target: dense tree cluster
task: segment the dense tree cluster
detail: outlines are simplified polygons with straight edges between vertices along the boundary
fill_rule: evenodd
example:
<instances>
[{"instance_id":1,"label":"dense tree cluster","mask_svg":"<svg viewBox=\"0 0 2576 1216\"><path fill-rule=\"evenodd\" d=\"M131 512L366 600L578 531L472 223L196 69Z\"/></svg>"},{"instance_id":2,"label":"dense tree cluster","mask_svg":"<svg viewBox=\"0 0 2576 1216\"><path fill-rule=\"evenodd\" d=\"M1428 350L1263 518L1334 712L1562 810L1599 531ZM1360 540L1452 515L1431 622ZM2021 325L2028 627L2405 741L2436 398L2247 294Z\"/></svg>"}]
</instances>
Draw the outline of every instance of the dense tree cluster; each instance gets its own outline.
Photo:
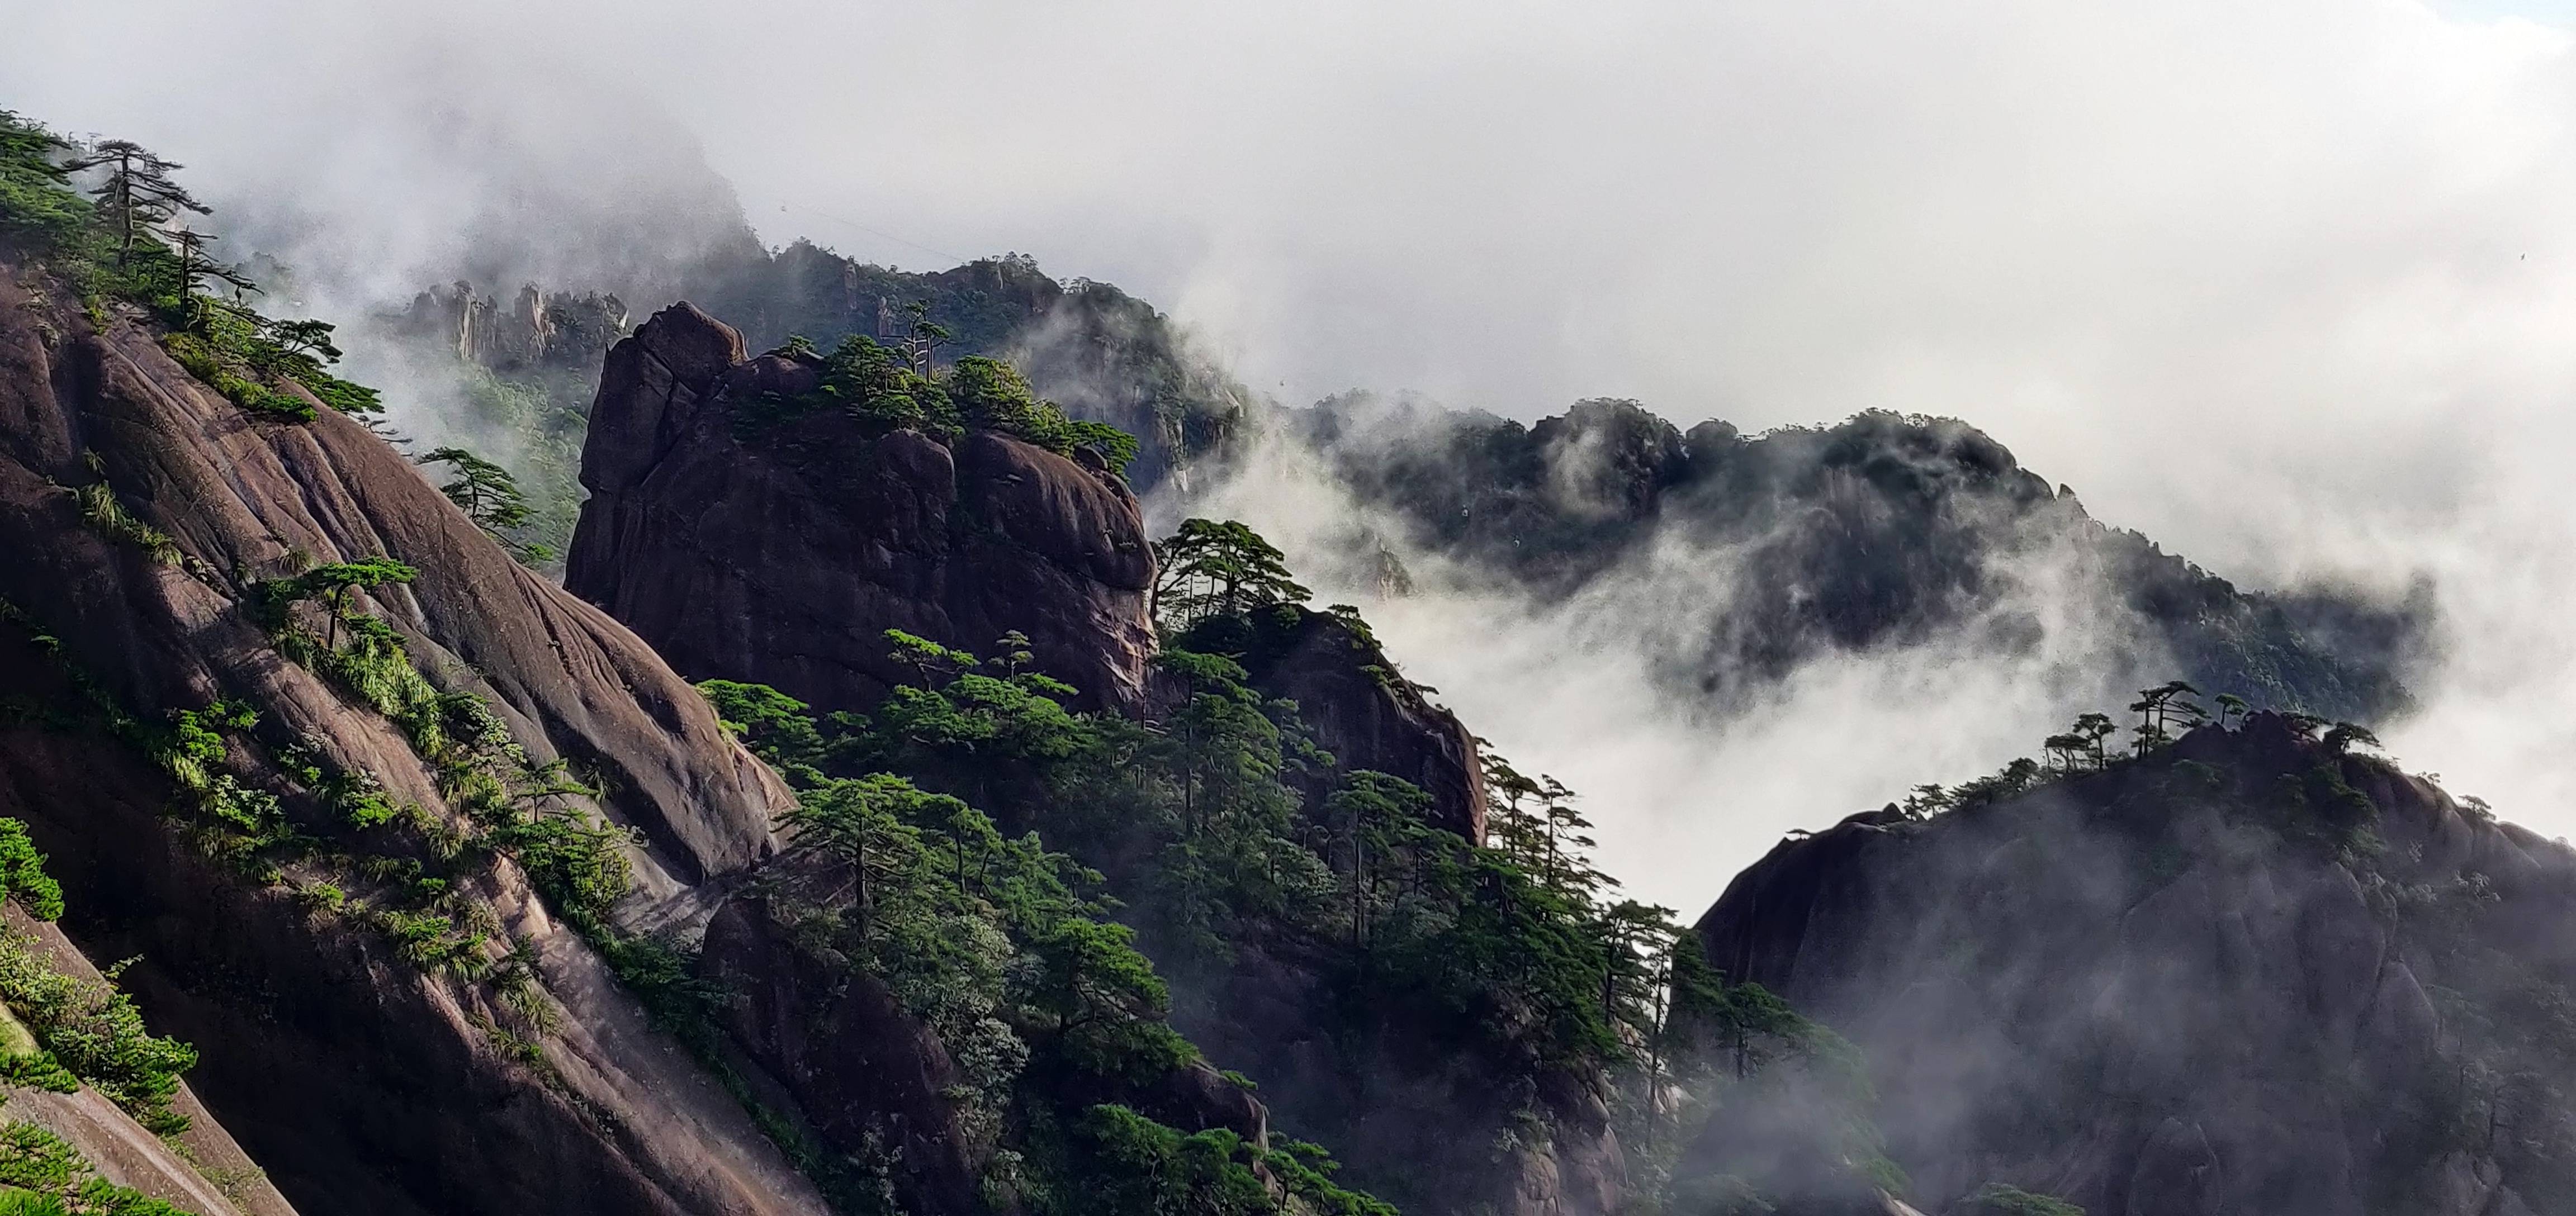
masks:
<instances>
[{"instance_id":1,"label":"dense tree cluster","mask_svg":"<svg viewBox=\"0 0 2576 1216\"><path fill-rule=\"evenodd\" d=\"M935 1029L974 1087L969 1122L1009 1148L1017 1174L999 1180L1035 1211L1075 1214L1157 1210L1262 1213L1282 1210L1251 1170L1261 1164L1315 1210L1363 1215L1388 1209L1328 1181L1329 1159L1256 1150L1227 1133L1166 1128L1125 1103L1199 1054L1168 1025L1169 991L1100 890L1105 876L1048 847L1024 822L1014 835L968 799L1020 808L1034 791L1083 789L1115 797L1115 758L1149 756L1196 791L1183 797L1203 819L1172 844L1181 854L1225 836L1230 816L1246 812L1239 785L1275 763L1275 735L1240 738L1244 720L1207 705L1162 737L1133 723L1067 711L1068 686L1029 668L1025 638L1005 636L989 660L895 630L886 636L893 655L918 675L870 713L814 718L803 705L765 686L713 681L703 686L723 720L799 788L798 803L782 820L796 857L814 864L771 877L772 900L851 965L885 982L905 1006ZM1205 900L1206 869L1186 867L1170 876L1165 893L1178 908Z\"/></svg>"}]
</instances>

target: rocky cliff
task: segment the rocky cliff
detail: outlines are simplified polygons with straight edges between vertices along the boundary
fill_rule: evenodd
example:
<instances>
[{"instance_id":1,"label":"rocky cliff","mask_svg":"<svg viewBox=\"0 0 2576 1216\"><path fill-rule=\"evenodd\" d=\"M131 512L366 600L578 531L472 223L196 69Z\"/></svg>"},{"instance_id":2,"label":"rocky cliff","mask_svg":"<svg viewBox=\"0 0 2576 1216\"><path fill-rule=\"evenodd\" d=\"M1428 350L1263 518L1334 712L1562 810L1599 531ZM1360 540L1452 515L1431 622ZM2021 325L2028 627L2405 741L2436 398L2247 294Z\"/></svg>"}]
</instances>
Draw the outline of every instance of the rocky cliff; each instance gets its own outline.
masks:
<instances>
[{"instance_id":1,"label":"rocky cliff","mask_svg":"<svg viewBox=\"0 0 2576 1216\"><path fill-rule=\"evenodd\" d=\"M445 348L466 363L497 372L524 372L554 368L588 370L595 367L611 344L630 330L626 306L613 293L549 294L533 284L523 285L506 307L489 295L478 295L472 283L460 282L419 293L404 312L383 320L387 338Z\"/></svg>"},{"instance_id":2,"label":"rocky cliff","mask_svg":"<svg viewBox=\"0 0 2576 1216\"><path fill-rule=\"evenodd\" d=\"M1115 425L1139 439L1140 452L1127 471L1134 484L1148 492L1172 478L1187 484L1189 461L1225 449L1240 431L1254 396L1222 369L1197 356L1176 322L1111 284L1081 279L1058 282L1024 254L982 258L936 272L910 273L864 263L801 240L769 255L749 241L747 255L711 261L690 272L689 297L743 328L757 346L779 343L798 333L827 348L849 333L896 341L911 334L913 305L952 336L951 353L1005 356L1024 370L1042 394L1078 416Z\"/></svg>"},{"instance_id":3,"label":"rocky cliff","mask_svg":"<svg viewBox=\"0 0 2576 1216\"><path fill-rule=\"evenodd\" d=\"M1873 1065L1890 1152L1934 1203L1957 1202L1991 1182L2064 1197L2098 1216L2356 1216L2369 1211L2481 1216L2576 1210L2576 1136L2562 1084L2576 1052L2563 1012L2576 976L2576 852L2459 803L2431 784L2285 717L2258 714L2239 729L2201 728L2162 752L1920 820L1892 807L1785 844L1737 879L1697 927L1712 964L1770 988L1851 1037Z\"/></svg>"},{"instance_id":4,"label":"rocky cliff","mask_svg":"<svg viewBox=\"0 0 2576 1216\"><path fill-rule=\"evenodd\" d=\"M1006 629L1029 636L1030 669L1068 678L1097 706L1146 723L1012 727L930 726L913 701L875 742L845 738L808 756L858 755L968 800L1105 871L1173 981L1173 1022L1215 1060L1251 1071L1289 1126L1349 1153L1349 1179L1425 1212L1610 1213L1631 1193L1602 1073L1583 1062L1544 1057L1549 1035L1515 977L1452 975L1448 991L1399 991L1351 956L1349 938L1282 907L1278 895L1247 896L1211 955L1203 893L1175 903L1192 863L1157 840L1196 778L1162 768L1208 763L1156 742L1224 728L1214 719L1182 727L1185 678L1148 667L1154 641L1140 596L1154 572L1132 496L1107 473L988 431L944 442L838 410L797 415L776 406L813 388L810 361L791 352L746 359L736 333L685 305L659 314L609 356L583 471L593 490L572 554L570 586L620 616L690 675L767 684L818 709L871 709L899 682L922 692L942 678L895 663L881 634L893 627L976 652ZM1400 776L1428 794L1426 821L1456 838L1481 842L1486 799L1475 737L1401 674L1357 617L1281 605L1201 620L1177 646L1240 658L1252 707L1284 699L1333 766L1281 766L1285 803L1235 812L1246 826L1272 814L1303 844L1260 847L1333 850L1337 820L1317 813L1344 775L1360 769ZM789 971L777 932L727 911L707 938L735 988L760 993L748 977ZM948 1065L908 1054L891 1066L843 1034L827 1056L809 1059L808 1079L901 1073L896 1089L939 1090ZM765 997L738 1011L744 1042L781 1045L802 1037ZM1151 1114L1242 1127L1205 1101L1146 1091L1131 1100ZM931 1150L908 1154L925 1197L951 1187L958 1170ZM884 1012L853 988L829 1016L882 1026ZM1108 769L1084 768L1102 738L1139 741ZM1197 796L1231 799L1274 778L1230 776ZM978 699L973 715L999 714L1006 700ZM1188 1069L1160 1088L1191 1089Z\"/></svg>"},{"instance_id":5,"label":"rocky cliff","mask_svg":"<svg viewBox=\"0 0 2576 1216\"><path fill-rule=\"evenodd\" d=\"M910 673L889 656L883 632L896 628L979 654L1008 630L1025 633L1038 666L1074 683L1088 704L1133 708L1142 701L1152 636L1144 606L1153 563L1135 498L1114 474L995 432L972 432L946 444L910 430L884 430L837 411L765 423L753 409L761 395L810 389L811 367L775 354L748 361L736 331L684 304L663 311L611 351L592 413L581 478L591 491L570 554L566 586L631 626L686 675L762 681L827 710L863 707Z\"/></svg>"},{"instance_id":6,"label":"rocky cliff","mask_svg":"<svg viewBox=\"0 0 2576 1216\"><path fill-rule=\"evenodd\" d=\"M634 836L623 852L636 888L612 914L635 928L702 922L732 874L768 855L783 787L724 734L702 699L623 626L516 565L379 437L327 408L303 424L260 418L227 401L164 354L156 328L123 304L88 310L30 264L11 263L0 293L0 547L14 556L0 577L10 619L0 643L0 688L21 711L0 727L0 813L24 818L62 876L71 937L94 957L141 958L123 975L159 1028L199 1045L195 1082L207 1105L305 1211L820 1213L822 1200L724 1089L664 1035L528 875L549 862L517 842L580 840L539 826L606 819ZM370 655L409 656L401 668L346 657L330 678L280 640L271 589L306 570L382 557L408 564L418 577L347 598L379 624ZM483 761L499 756L557 789L540 797L503 782ZM594 797L545 776L559 759L605 793Z\"/></svg>"}]
</instances>

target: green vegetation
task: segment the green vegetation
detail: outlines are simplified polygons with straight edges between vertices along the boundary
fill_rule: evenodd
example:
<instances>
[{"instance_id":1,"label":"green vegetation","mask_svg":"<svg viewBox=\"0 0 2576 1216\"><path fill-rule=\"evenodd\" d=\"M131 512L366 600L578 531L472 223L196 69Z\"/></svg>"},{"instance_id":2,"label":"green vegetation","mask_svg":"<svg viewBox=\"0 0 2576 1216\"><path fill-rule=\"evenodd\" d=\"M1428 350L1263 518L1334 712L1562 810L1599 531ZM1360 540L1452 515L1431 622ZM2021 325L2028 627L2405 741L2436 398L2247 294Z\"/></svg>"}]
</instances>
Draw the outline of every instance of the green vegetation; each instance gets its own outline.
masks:
<instances>
[{"instance_id":1,"label":"green vegetation","mask_svg":"<svg viewBox=\"0 0 2576 1216\"><path fill-rule=\"evenodd\" d=\"M865 335L851 334L827 354L816 356L809 344L794 342L779 352L807 360L819 368L819 382L813 390L792 397L770 394L745 416L754 428L837 408L879 427L916 429L946 439L973 428L1000 431L1068 456L1087 448L1119 472L1138 454L1135 438L1111 425L1069 418L1060 407L1037 397L1024 376L1007 362L984 356L964 356L944 371L929 364L937 343L923 336L902 347L888 347ZM940 328L916 318L916 335Z\"/></svg>"},{"instance_id":2,"label":"green vegetation","mask_svg":"<svg viewBox=\"0 0 2576 1216\"><path fill-rule=\"evenodd\" d=\"M0 934L0 997L25 1023L43 1049L60 1068L92 1086L156 1134L174 1135L187 1129L190 1121L170 1107L182 1074L197 1062L196 1051L184 1044L149 1034L132 999L115 987L113 968L105 982L83 980L54 969L34 939L14 933Z\"/></svg>"},{"instance_id":3,"label":"green vegetation","mask_svg":"<svg viewBox=\"0 0 2576 1216\"><path fill-rule=\"evenodd\" d=\"M139 520L126 510L107 481L95 454L91 453L88 462L92 471L100 480L80 485L73 490L85 522L105 537L140 550L155 561L169 565L185 565L185 558L175 541L165 533Z\"/></svg>"},{"instance_id":4,"label":"green vegetation","mask_svg":"<svg viewBox=\"0 0 2576 1216\"><path fill-rule=\"evenodd\" d=\"M1257 610L1307 602L1313 593L1293 580L1281 552L1242 522L1194 518L1182 521L1174 535L1154 544L1158 570L1151 597L1152 614L1163 631L1177 636L1206 617L1244 617ZM1367 637L1364 622L1357 627Z\"/></svg>"},{"instance_id":5,"label":"green vegetation","mask_svg":"<svg viewBox=\"0 0 2576 1216\"><path fill-rule=\"evenodd\" d=\"M135 747L170 778L179 796L168 811L206 855L258 886L290 885L298 902L314 916L341 918L375 932L410 966L489 986L535 1036L550 1031L556 1014L536 982L523 942L495 951L502 929L493 909L463 894L461 883L500 855L513 858L565 919L615 949L602 914L629 886L621 831L601 823L574 799L589 792L556 765L535 764L488 705L471 692L441 693L414 668L397 632L382 619L357 610L353 593L411 579L411 568L382 558L313 569L253 587L250 601L284 654L313 666L349 697L382 713L400 728L437 778L441 795L465 820L454 826L410 804L397 804L372 775L337 766L306 742L269 747L254 734L260 716L246 704L222 701L154 723L131 716L60 655L60 646L20 609L0 603L0 618L18 627L39 652L50 657L75 694L75 706L46 720L60 728L94 727ZM265 752L278 779L269 786L239 775ZM91 1000L93 1020L112 1026L119 1020L114 1004ZM495 1025L495 1044L531 1043L531 1037ZM304 624L313 611L329 618L329 632L319 635Z\"/></svg>"},{"instance_id":6,"label":"green vegetation","mask_svg":"<svg viewBox=\"0 0 2576 1216\"><path fill-rule=\"evenodd\" d=\"M1026 1128L1009 1141L1024 1161L1011 1184L1034 1211L1281 1211L1264 1189L1251 1188L1252 1150L1222 1130L1183 1134L1115 1101L1199 1057L1164 1021L1171 996L1124 926L1103 920L1111 905L1081 894L1104 877L1047 848L1031 831L1014 838L955 793L929 791L895 770L941 777L950 787L1013 799L1021 781L1082 781L1110 748L1145 742L1137 724L1067 711L1058 699L1073 691L1025 666L1025 639L1002 639L993 661L889 630L889 648L921 674L870 714L817 721L776 689L719 680L703 685L720 718L799 786L799 804L783 821L806 872L773 882L772 900L810 945L878 978L948 1046L975 1089L962 1105L975 1129ZM1293 1156L1293 1190L1316 1211L1377 1212L1389 1209L1329 1182L1329 1158ZM1013 769L992 787L959 780L977 757ZM1218 1194L1250 1206L1198 1207ZM1316 867L1314 890L1330 886Z\"/></svg>"},{"instance_id":7,"label":"green vegetation","mask_svg":"<svg viewBox=\"0 0 2576 1216\"><path fill-rule=\"evenodd\" d=\"M105 304L115 300L140 306L166 328L161 342L176 361L233 403L254 415L292 422L313 418L312 399L345 413L361 415L382 411L375 391L336 377L326 370L342 353L329 341L333 326L317 320L276 320L261 315L243 301L256 288L243 273L207 255L214 236L184 225L185 217L210 213L171 176L182 167L128 141L109 140L81 149L7 111L0 111L0 240L40 258L85 296L94 324L105 325ZM200 291L209 281L232 299ZM75 183L95 179L85 198Z\"/></svg>"},{"instance_id":8,"label":"green vegetation","mask_svg":"<svg viewBox=\"0 0 2576 1216\"><path fill-rule=\"evenodd\" d=\"M948 352L1006 360L1036 384L1060 392L1065 411L1118 428L1091 432L1097 442L1123 448L1122 434L1146 439L1132 472L1142 486L1156 482L1181 460L1222 449L1240 430L1249 390L1193 355L1180 328L1149 305L1104 282L1051 280L1025 254L986 258L935 273L910 273L856 261L798 240L772 254L747 243L742 256L705 274L686 294L715 315L742 327L754 349L779 343L834 351L847 335L866 335L920 371ZM1113 466L1125 464L1121 450L1102 449Z\"/></svg>"},{"instance_id":9,"label":"green vegetation","mask_svg":"<svg viewBox=\"0 0 2576 1216\"><path fill-rule=\"evenodd\" d=\"M1104 1103L1085 1112L1068 1137L1074 1170L1082 1185L1071 1191L1072 1201L1061 1210L1068 1216L1131 1216L1142 1212L1197 1216L1261 1216L1281 1210L1255 1165L1266 1167L1310 1211L1322 1216L1395 1216L1394 1207L1332 1186L1315 1164L1321 1151L1299 1142L1282 1151L1262 1152L1233 1132L1215 1128L1186 1136L1122 1106Z\"/></svg>"},{"instance_id":10,"label":"green vegetation","mask_svg":"<svg viewBox=\"0 0 2576 1216\"><path fill-rule=\"evenodd\" d=\"M14 1120L0 1126L0 1213L9 1216L191 1216L183 1209L106 1180L75 1148L36 1124Z\"/></svg>"},{"instance_id":11,"label":"green vegetation","mask_svg":"<svg viewBox=\"0 0 2576 1216\"><path fill-rule=\"evenodd\" d=\"M893 770L955 778L979 755L1014 769L1004 785L948 784L1011 799L1020 780L1073 780L1101 758L1093 749L1141 744L1143 729L1122 720L1070 713L1058 699L1072 690L1025 667L1025 639L1005 638L992 662L909 635L888 633L897 656L922 674L868 716L842 715L818 724L800 703L763 686L717 681L702 686L726 723L799 787L799 804L783 818L798 868L770 880L771 905L809 947L883 980L902 1005L934 1029L969 1079L960 1109L978 1135L1003 1136L1023 1162L1006 1184L1036 1212L1209 1211L1188 1205L1221 1193L1242 1212L1280 1211L1264 1190L1245 1191L1252 1151L1220 1130L1184 1135L1121 1105L1115 1095L1146 1091L1199 1053L1166 1024L1169 993L1127 926L1102 920L1113 905L1083 894L1103 877L1046 847L1034 832L1012 837L961 796L928 790ZM1322 1211L1370 1213L1386 1208L1328 1182L1329 1160L1298 1157L1295 1192ZM1146 1206L1102 1207L1104 1194ZM1329 886L1316 866L1315 890Z\"/></svg>"},{"instance_id":12,"label":"green vegetation","mask_svg":"<svg viewBox=\"0 0 2576 1216\"><path fill-rule=\"evenodd\" d=\"M630 887L631 877L619 848L627 834L595 820L570 800L592 792L569 777L564 764L536 765L485 701L474 692L441 692L416 669L398 632L383 619L352 608L350 594L413 581L418 571L390 559L372 558L316 568L254 586L254 598L282 652L321 671L343 692L394 722L437 777L442 797L467 819L472 834L460 839L430 838L434 853L449 860L477 848L512 856L569 921L595 935L606 931L602 913ZM426 817L390 808L372 779L308 769L305 784L323 796L353 828ZM323 613L326 631L319 638L297 621L296 606L309 604ZM467 931L456 939L459 956L473 956L485 934ZM407 941L423 940L425 921L397 923Z\"/></svg>"},{"instance_id":13,"label":"green vegetation","mask_svg":"<svg viewBox=\"0 0 2576 1216\"><path fill-rule=\"evenodd\" d=\"M0 816L0 896L15 901L31 916L40 921L55 921L64 910L61 887L45 870L46 858L36 849L22 821Z\"/></svg>"},{"instance_id":14,"label":"green vegetation","mask_svg":"<svg viewBox=\"0 0 2576 1216\"><path fill-rule=\"evenodd\" d=\"M0 1062L0 1080L70 1093L86 1081L152 1132L166 1136L185 1131L190 1121L170 1107L182 1074L196 1063L196 1053L185 1044L149 1034L133 1001L115 986L117 969L111 968L102 980L84 980L57 969L36 937L11 929L0 929L0 1000L8 1009L0 1018L13 1039ZM45 859L35 848L22 821L0 817L0 891L38 921L53 921L64 911L61 887L45 870Z\"/></svg>"}]
</instances>

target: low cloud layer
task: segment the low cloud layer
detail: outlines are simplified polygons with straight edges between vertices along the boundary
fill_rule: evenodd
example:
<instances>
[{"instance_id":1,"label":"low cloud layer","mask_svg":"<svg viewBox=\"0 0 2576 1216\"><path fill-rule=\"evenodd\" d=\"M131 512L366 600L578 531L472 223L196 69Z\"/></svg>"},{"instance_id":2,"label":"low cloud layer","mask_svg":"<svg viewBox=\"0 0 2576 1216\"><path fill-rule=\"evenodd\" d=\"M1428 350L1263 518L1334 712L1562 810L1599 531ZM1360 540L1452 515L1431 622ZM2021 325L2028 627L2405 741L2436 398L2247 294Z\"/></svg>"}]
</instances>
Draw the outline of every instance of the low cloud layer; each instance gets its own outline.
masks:
<instances>
[{"instance_id":1,"label":"low cloud layer","mask_svg":"<svg viewBox=\"0 0 2576 1216\"><path fill-rule=\"evenodd\" d=\"M1007 248L1035 252L1051 271L1111 280L1182 315L1253 387L1294 403L1356 383L1532 418L1583 395L1632 395L1683 423L1720 415L1751 429L1877 407L1969 417L2106 517L2254 585L2330 575L2391 588L2434 574L2448 631L2423 714L2389 737L2401 755L2552 834L2576 822L2576 785L2563 762L2576 722L2576 523L2563 491L2576 363L2576 46L2564 29L2492 3L2443 9L2399 0L2083 7L2015 0L1956 5L1170 3L885 5L763 0L737 5L276 0L211 9L157 0L0 0L0 102L68 129L134 136L180 159L248 244L280 250L340 297L394 301L434 278L616 276L676 255L733 218L728 179L765 240L799 235L914 268ZM1915 779L1959 779L2028 749L2064 699L2008 671L1963 671L1936 654L1799 676L1790 708L1705 730L1621 689L1626 654L1548 668L1551 649L1584 644L1580 619L1495 630L1510 604L1382 608L1399 651L1505 751L1591 789L1616 868L1641 875L1722 830L1729 862L1821 807L1871 806ZM1516 670L1565 670L1567 696L1536 695Z\"/></svg>"},{"instance_id":2,"label":"low cloud layer","mask_svg":"<svg viewBox=\"0 0 2576 1216\"><path fill-rule=\"evenodd\" d=\"M1405 546L1406 526L1357 504L1302 445L1274 434L1228 479L1188 497L1170 493L1155 503L1166 527L1183 511L1249 520L1279 545L1324 601L1359 605L1406 675L1427 685L1523 772L1553 775L1578 792L1600 828L1600 863L1636 896L1696 915L1731 875L1792 829L1812 829L1901 797L1916 783L1966 781L1998 767L2086 710L2117 707L2142 672L2168 672L2171 660L2139 649L2145 630L2078 554L2053 546L2000 558L1992 581L2006 590L1987 609L1931 642L1809 660L1780 682L1752 678L1721 706L1694 694L1668 664L1692 670L1746 588L1740 551L1667 528L1636 557L1591 579L1570 598L1547 602L1492 585L1492 576ZM1383 545L1405 563L1414 591L1383 596L1369 555Z\"/></svg>"}]
</instances>

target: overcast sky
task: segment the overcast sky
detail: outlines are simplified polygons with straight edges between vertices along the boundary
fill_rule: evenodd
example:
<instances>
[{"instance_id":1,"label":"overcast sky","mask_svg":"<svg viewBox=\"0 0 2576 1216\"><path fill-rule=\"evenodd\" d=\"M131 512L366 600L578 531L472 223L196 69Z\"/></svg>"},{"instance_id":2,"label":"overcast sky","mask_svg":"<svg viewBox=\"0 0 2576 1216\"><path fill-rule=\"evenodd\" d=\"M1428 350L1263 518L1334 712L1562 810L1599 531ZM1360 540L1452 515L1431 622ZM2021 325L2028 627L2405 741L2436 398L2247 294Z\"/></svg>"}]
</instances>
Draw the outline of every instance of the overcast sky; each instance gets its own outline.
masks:
<instances>
[{"instance_id":1,"label":"overcast sky","mask_svg":"<svg viewBox=\"0 0 2576 1216\"><path fill-rule=\"evenodd\" d=\"M1294 403L1343 387L1405 388L1530 419L1584 395L1634 396L1682 424L1719 415L1752 429L1878 407L1968 417L2106 517L2252 583L2331 575L2395 586L2424 571L2443 579L2454 653L2400 753L2554 834L2576 823L2576 778L2565 774L2576 696L2576 528L2559 493L2576 435L2576 72L2568 0L1872 3L941 3L379 0L0 0L0 103L71 131L127 134L191 164L190 179L270 223L289 213L388 294L407 291L496 213L550 243L547 180L707 205L699 158L732 184L764 239L802 236L913 269L1006 249L1033 252L1052 273L1112 280L1178 314L1253 385Z\"/></svg>"}]
</instances>

